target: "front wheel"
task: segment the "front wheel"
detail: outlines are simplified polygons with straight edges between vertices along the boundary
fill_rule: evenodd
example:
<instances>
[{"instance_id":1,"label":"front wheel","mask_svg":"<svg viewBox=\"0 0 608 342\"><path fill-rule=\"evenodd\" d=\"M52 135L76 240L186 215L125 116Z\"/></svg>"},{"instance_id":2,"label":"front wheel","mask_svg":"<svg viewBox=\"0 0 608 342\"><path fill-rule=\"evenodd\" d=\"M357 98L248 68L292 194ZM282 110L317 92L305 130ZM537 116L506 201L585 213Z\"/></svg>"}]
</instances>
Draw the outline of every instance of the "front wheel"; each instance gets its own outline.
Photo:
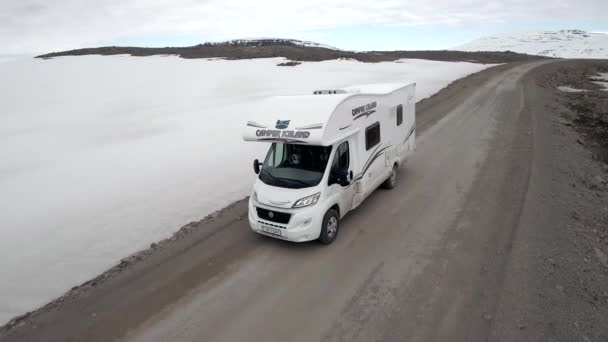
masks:
<instances>
[{"instance_id":1,"label":"front wheel","mask_svg":"<svg viewBox=\"0 0 608 342\"><path fill-rule=\"evenodd\" d=\"M333 209L329 209L325 215L322 222L321 232L319 237L319 241L324 244L331 244L336 238L338 233L339 221L339 216L337 211Z\"/></svg>"},{"instance_id":2,"label":"front wheel","mask_svg":"<svg viewBox=\"0 0 608 342\"><path fill-rule=\"evenodd\" d=\"M398 169L397 165L394 165L389 176L386 181L382 184L383 187L387 189L394 189L397 183L398 173Z\"/></svg>"}]
</instances>

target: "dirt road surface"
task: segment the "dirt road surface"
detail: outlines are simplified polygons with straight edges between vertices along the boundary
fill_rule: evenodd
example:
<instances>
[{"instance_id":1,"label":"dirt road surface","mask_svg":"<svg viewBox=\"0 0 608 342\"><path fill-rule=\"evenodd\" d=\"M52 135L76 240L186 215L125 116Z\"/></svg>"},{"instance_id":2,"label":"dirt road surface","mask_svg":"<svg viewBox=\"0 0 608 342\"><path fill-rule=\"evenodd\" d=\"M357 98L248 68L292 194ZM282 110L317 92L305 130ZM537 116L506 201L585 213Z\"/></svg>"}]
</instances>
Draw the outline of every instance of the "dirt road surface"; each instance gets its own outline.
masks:
<instances>
[{"instance_id":1,"label":"dirt road surface","mask_svg":"<svg viewBox=\"0 0 608 342\"><path fill-rule=\"evenodd\" d=\"M575 186L581 164L592 175L596 167L568 127L560 126L551 108L553 90L539 86L535 78L552 60L501 65L459 81L418 105L417 151L400 170L399 185L393 190L379 190L343 220L336 243L327 247L316 243L294 244L259 236L249 231L244 200L206 220L189 225L187 232L153 249L149 253L92 282L0 334L5 341L112 341L529 341L549 340L608 341L608 315L607 270L596 257L595 248L606 251L603 240L576 240L588 226L585 218L606 215L607 194ZM585 257L587 269L577 269Z\"/></svg>"}]
</instances>

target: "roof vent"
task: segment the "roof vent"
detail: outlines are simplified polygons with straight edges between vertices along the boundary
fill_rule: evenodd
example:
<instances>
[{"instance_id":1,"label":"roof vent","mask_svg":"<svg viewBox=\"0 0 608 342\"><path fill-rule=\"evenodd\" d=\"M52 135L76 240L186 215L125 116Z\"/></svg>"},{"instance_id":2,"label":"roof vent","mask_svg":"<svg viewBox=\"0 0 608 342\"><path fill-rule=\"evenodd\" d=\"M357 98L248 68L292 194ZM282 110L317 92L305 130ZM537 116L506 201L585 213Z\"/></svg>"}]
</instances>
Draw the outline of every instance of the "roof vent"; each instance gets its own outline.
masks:
<instances>
[{"instance_id":1,"label":"roof vent","mask_svg":"<svg viewBox=\"0 0 608 342\"><path fill-rule=\"evenodd\" d=\"M328 94L344 94L347 92L344 90L316 90L312 93L315 95Z\"/></svg>"}]
</instances>

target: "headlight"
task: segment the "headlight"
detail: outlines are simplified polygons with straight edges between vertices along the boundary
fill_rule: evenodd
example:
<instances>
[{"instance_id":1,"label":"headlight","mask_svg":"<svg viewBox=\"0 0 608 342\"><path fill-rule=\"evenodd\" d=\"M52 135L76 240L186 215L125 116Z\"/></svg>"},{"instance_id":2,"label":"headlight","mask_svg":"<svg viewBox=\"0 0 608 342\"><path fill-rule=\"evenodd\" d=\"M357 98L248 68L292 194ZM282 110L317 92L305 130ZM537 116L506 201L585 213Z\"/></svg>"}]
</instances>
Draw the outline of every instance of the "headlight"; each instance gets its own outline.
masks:
<instances>
[{"instance_id":1,"label":"headlight","mask_svg":"<svg viewBox=\"0 0 608 342\"><path fill-rule=\"evenodd\" d=\"M259 202L258 199L256 191L253 191L252 194L252 196L251 196L255 202Z\"/></svg>"},{"instance_id":2,"label":"headlight","mask_svg":"<svg viewBox=\"0 0 608 342\"><path fill-rule=\"evenodd\" d=\"M293 208L298 208L310 206L315 205L318 201L320 197L321 193L320 192L297 200L293 206Z\"/></svg>"}]
</instances>

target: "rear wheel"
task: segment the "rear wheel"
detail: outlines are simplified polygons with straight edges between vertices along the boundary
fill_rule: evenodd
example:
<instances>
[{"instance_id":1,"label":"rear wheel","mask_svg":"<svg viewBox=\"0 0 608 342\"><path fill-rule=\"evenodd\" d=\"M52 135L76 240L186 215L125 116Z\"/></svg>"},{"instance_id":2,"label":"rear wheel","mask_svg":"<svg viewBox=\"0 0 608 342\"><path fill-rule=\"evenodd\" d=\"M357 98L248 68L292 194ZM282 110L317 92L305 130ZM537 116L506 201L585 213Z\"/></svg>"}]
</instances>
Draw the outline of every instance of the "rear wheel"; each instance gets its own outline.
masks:
<instances>
[{"instance_id":1,"label":"rear wheel","mask_svg":"<svg viewBox=\"0 0 608 342\"><path fill-rule=\"evenodd\" d=\"M398 169L397 165L394 165L389 176L386 181L382 184L383 187L387 189L394 189L397 183L398 173Z\"/></svg>"},{"instance_id":2,"label":"rear wheel","mask_svg":"<svg viewBox=\"0 0 608 342\"><path fill-rule=\"evenodd\" d=\"M329 209L325 215L322 222L321 232L319 237L319 241L324 244L331 244L336 238L338 233L339 221L339 216L337 211L333 209Z\"/></svg>"}]
</instances>

